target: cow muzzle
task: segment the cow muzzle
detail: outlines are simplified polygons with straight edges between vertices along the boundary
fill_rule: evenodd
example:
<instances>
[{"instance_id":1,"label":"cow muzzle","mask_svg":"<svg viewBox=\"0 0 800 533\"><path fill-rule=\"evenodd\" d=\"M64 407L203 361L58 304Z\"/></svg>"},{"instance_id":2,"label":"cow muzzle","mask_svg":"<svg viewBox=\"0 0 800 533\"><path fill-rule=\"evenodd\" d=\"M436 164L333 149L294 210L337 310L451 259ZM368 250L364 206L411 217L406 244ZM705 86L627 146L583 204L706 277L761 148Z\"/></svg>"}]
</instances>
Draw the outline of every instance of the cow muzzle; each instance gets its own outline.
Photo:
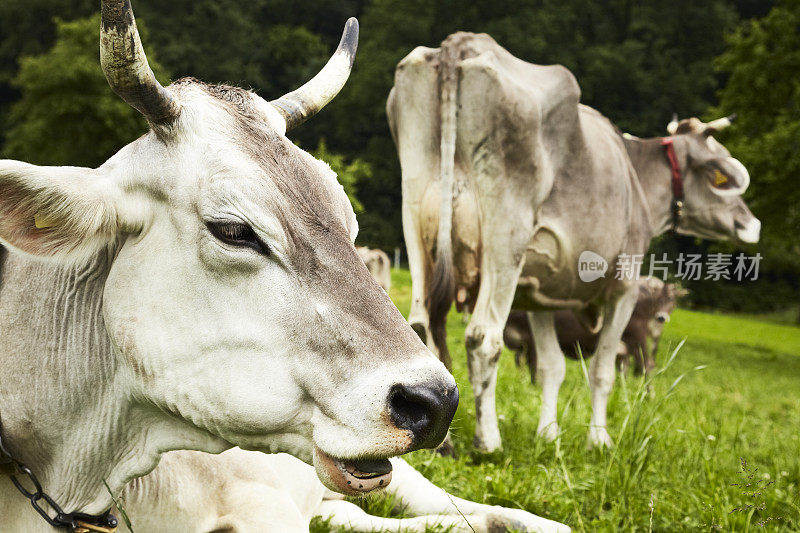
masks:
<instances>
[{"instance_id":1,"label":"cow muzzle","mask_svg":"<svg viewBox=\"0 0 800 533\"><path fill-rule=\"evenodd\" d=\"M375 436L366 439L367 446L359 451L353 448L335 445L324 451L325 440L315 443L313 451L313 463L320 479L329 489L349 495L358 495L386 487L392 479L392 468L388 457L426 448L435 448L445 439L450 424L458 406L459 392L451 375L447 373L448 379L437 379L415 380L411 383L395 383L388 388L388 393L384 398L384 408L380 416L386 425L388 432L376 438L381 441L379 446ZM362 409L370 403L362 399L359 403ZM436 360L437 367L442 365Z\"/></svg>"},{"instance_id":2,"label":"cow muzzle","mask_svg":"<svg viewBox=\"0 0 800 533\"><path fill-rule=\"evenodd\" d=\"M446 388L440 385L419 385L409 386L398 384L392 387L389 397L389 413L392 423L399 429L410 431L413 437L411 451L423 448L435 448L443 441L447 434L448 429L457 408L459 399L459 392L457 386Z\"/></svg>"},{"instance_id":3,"label":"cow muzzle","mask_svg":"<svg viewBox=\"0 0 800 533\"><path fill-rule=\"evenodd\" d=\"M318 475L325 485L332 489L347 495L361 495L388 486L392 478L392 466L387 458L375 459L337 459L329 455L315 445L313 460Z\"/></svg>"},{"instance_id":4,"label":"cow muzzle","mask_svg":"<svg viewBox=\"0 0 800 533\"><path fill-rule=\"evenodd\" d=\"M759 219L753 217L743 223L736 221L736 237L740 242L748 244L754 244L758 242L760 238L761 223Z\"/></svg>"}]
</instances>

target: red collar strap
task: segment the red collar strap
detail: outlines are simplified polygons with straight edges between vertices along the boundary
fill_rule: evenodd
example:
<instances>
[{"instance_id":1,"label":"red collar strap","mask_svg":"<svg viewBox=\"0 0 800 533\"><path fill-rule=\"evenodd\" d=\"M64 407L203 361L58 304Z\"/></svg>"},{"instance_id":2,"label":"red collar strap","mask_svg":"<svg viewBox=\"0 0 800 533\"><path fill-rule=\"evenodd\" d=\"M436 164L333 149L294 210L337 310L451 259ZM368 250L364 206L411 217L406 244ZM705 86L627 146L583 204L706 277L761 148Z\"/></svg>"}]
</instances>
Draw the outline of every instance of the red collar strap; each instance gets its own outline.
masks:
<instances>
[{"instance_id":1,"label":"red collar strap","mask_svg":"<svg viewBox=\"0 0 800 533\"><path fill-rule=\"evenodd\" d=\"M673 199L672 203L673 231L678 227L679 220L683 213L684 190L681 170L677 158L674 147L673 137L666 137L661 139L661 144L665 150L665 154L670 166L672 179L671 180Z\"/></svg>"}]
</instances>

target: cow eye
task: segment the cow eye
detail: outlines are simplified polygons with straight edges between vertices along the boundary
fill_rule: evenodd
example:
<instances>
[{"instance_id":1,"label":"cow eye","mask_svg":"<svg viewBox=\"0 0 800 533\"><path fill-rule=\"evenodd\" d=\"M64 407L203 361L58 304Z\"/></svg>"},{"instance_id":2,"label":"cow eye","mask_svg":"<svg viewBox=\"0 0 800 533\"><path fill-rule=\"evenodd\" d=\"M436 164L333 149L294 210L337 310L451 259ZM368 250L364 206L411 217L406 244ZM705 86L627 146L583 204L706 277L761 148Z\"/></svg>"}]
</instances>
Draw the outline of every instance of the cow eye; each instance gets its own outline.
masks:
<instances>
[{"instance_id":1,"label":"cow eye","mask_svg":"<svg viewBox=\"0 0 800 533\"><path fill-rule=\"evenodd\" d=\"M206 225L213 236L222 242L236 246L250 248L263 255L269 255L269 247L261 241L250 226L246 224L237 222L207 222Z\"/></svg>"}]
</instances>

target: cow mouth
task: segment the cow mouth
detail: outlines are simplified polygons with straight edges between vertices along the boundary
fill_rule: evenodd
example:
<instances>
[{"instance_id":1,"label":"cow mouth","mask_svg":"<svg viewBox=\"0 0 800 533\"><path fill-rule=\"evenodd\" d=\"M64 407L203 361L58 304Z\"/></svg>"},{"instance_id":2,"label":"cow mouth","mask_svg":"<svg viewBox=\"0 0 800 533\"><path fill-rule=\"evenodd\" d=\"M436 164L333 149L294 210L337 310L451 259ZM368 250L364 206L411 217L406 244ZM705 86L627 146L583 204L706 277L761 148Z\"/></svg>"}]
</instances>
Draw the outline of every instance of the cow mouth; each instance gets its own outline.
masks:
<instances>
[{"instance_id":1,"label":"cow mouth","mask_svg":"<svg viewBox=\"0 0 800 533\"><path fill-rule=\"evenodd\" d=\"M363 494L386 487L390 483L392 476L392 466L389 460L385 458L375 459L346 459L334 458L315 445L314 456L314 462L318 475L325 485L334 490L349 495L358 495Z\"/></svg>"}]
</instances>

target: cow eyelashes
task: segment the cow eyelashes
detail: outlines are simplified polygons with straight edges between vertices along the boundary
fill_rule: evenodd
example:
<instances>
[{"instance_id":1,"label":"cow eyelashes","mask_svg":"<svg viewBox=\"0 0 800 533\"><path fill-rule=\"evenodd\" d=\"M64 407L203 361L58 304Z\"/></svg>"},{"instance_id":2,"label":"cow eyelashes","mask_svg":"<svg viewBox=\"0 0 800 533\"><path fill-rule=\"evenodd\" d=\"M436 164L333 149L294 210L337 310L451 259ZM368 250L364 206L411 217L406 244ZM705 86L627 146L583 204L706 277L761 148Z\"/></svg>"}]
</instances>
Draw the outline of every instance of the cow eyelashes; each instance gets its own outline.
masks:
<instances>
[{"instance_id":1,"label":"cow eyelashes","mask_svg":"<svg viewBox=\"0 0 800 533\"><path fill-rule=\"evenodd\" d=\"M214 237L223 242L234 246L250 248L263 255L270 255L269 247L261 241L254 231L248 224L236 222L212 222L208 221L206 224L209 230Z\"/></svg>"}]
</instances>

